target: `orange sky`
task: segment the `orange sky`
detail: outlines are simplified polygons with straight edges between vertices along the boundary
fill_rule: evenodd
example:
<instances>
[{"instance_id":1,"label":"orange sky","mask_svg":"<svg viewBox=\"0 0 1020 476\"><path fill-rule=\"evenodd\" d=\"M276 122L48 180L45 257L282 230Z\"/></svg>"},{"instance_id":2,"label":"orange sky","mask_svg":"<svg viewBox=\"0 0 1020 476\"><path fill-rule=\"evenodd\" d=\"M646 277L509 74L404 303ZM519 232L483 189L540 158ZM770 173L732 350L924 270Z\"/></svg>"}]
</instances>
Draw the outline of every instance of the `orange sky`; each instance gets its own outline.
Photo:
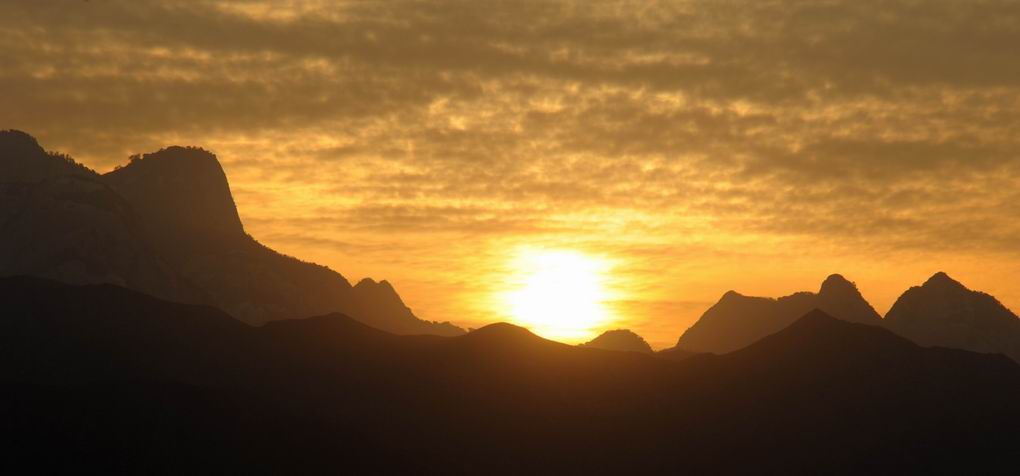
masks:
<instances>
[{"instance_id":1,"label":"orange sky","mask_svg":"<svg viewBox=\"0 0 1020 476\"><path fill-rule=\"evenodd\" d=\"M1020 310L1020 148L1020 29L1020 6L1016 2L870 1L511 2L141 1L48 2L9 0L0 5L0 127L26 130L46 145L104 172L133 154L172 144L203 146L219 154L248 232L281 252L328 265L353 280L366 276L389 279L419 316L472 327L508 317L493 297L505 290L513 252L521 246L579 251L612 262L614 327L631 327L657 347L667 346L729 288L746 294L775 296L816 289L828 273L839 272L855 282L883 314L901 292L940 269Z\"/></svg>"}]
</instances>

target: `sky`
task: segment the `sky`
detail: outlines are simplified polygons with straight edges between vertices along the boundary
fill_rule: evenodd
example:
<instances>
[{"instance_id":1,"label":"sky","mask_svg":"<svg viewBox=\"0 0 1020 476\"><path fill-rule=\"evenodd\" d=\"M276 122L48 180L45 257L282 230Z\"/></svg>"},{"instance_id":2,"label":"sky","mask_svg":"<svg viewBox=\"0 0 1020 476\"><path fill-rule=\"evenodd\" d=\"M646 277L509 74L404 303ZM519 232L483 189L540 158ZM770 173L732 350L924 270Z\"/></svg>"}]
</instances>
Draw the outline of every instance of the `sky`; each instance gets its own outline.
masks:
<instances>
[{"instance_id":1,"label":"sky","mask_svg":"<svg viewBox=\"0 0 1020 476\"><path fill-rule=\"evenodd\" d=\"M335 1L5 0L0 3L0 128L29 131L48 149L62 151L102 173L126 162L129 155L174 144L200 146L215 152L226 170L246 231L276 250L329 266L353 281L366 276L390 280L419 317L472 327L513 318L500 298L513 283L520 256L536 250L582 255L599 264L612 318L604 328L632 328L657 348L669 345L727 290L769 297L816 289L827 275L841 272L883 314L902 292L940 270L1020 311L1020 24L1020 1L829 0L825 1Z\"/></svg>"}]
</instances>

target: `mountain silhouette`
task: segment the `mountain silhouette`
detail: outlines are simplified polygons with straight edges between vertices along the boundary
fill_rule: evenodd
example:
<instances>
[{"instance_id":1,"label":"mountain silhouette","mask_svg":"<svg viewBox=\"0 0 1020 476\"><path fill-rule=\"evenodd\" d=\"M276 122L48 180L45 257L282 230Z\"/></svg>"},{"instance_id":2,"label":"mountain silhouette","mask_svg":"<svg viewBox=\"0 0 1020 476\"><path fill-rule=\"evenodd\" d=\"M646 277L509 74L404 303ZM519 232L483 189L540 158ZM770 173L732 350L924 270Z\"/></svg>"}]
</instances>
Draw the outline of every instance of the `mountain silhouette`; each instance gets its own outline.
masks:
<instances>
[{"instance_id":1,"label":"mountain silhouette","mask_svg":"<svg viewBox=\"0 0 1020 476\"><path fill-rule=\"evenodd\" d=\"M1020 366L1005 357L938 348L924 348L879 327L844 322L816 310L755 344L727 355L697 355L679 362L641 353L597 351L548 341L514 325L496 324L456 337L392 335L337 313L251 327L212 307L172 303L109 284L73 286L32 277L0 278L0 370L0 415L6 427L0 439L11 454L0 465L30 462L38 473L77 470L191 473L202 471L242 473L427 472L483 473L620 472L759 473L991 472L1012 467L1016 425L1020 423ZM59 448L61 458L43 457Z\"/></svg>"},{"instance_id":2,"label":"mountain silhouette","mask_svg":"<svg viewBox=\"0 0 1020 476\"><path fill-rule=\"evenodd\" d=\"M822 284L818 293L802 292L776 299L744 296L734 291L727 292L718 303L705 312L697 322L682 334L675 347L696 352L725 353L742 348L766 336L781 330L812 309L820 309L833 316L851 322L877 325L881 323L881 317L863 297L855 285L840 275L831 275Z\"/></svg>"},{"instance_id":3,"label":"mountain silhouette","mask_svg":"<svg viewBox=\"0 0 1020 476\"><path fill-rule=\"evenodd\" d=\"M986 353L1002 353L1020 363L1020 318L990 295L969 289L943 272L939 272L926 281L923 285L911 288L901 296L887 314L883 322L887 328L921 345L948 347Z\"/></svg>"},{"instance_id":4,"label":"mountain silhouette","mask_svg":"<svg viewBox=\"0 0 1020 476\"><path fill-rule=\"evenodd\" d=\"M188 148L173 146L154 153L134 156L126 166L114 170L104 175L104 181L130 202L154 235L169 240L207 240L231 242L243 238L245 233L228 185L227 178L216 157L210 152L197 148Z\"/></svg>"},{"instance_id":5,"label":"mountain silhouette","mask_svg":"<svg viewBox=\"0 0 1020 476\"><path fill-rule=\"evenodd\" d=\"M584 347L607 350L635 352L651 354L653 352L651 347L642 337L631 331L626 329L606 331L591 341L580 345Z\"/></svg>"},{"instance_id":6,"label":"mountain silhouette","mask_svg":"<svg viewBox=\"0 0 1020 476\"><path fill-rule=\"evenodd\" d=\"M31 135L15 130L2 130L0 134L0 184L12 182L38 182L48 178L60 175L68 175L92 177L97 175L86 167L73 161L70 157L56 153L46 152Z\"/></svg>"},{"instance_id":7,"label":"mountain silhouette","mask_svg":"<svg viewBox=\"0 0 1020 476\"><path fill-rule=\"evenodd\" d=\"M202 302L208 298L205 292L183 279L159 256L148 242L138 216L131 204L102 181L102 177L68 160L45 152L31 136L17 131L0 132L0 233L0 276L30 274L73 283L108 282L141 290L181 301Z\"/></svg>"},{"instance_id":8,"label":"mountain silhouette","mask_svg":"<svg viewBox=\"0 0 1020 476\"><path fill-rule=\"evenodd\" d=\"M74 284L112 283L172 301L215 306L244 321L255 324L276 320L340 312L393 333L456 335L464 332L453 324L419 320L386 282L352 286L344 277L330 269L277 253L244 232L224 171L214 155L200 148L168 147L157 152L132 157L129 164L101 176L61 155L46 153L30 135L16 131L0 131L0 226L5 238L0 244L0 276L34 275Z\"/></svg>"}]
</instances>

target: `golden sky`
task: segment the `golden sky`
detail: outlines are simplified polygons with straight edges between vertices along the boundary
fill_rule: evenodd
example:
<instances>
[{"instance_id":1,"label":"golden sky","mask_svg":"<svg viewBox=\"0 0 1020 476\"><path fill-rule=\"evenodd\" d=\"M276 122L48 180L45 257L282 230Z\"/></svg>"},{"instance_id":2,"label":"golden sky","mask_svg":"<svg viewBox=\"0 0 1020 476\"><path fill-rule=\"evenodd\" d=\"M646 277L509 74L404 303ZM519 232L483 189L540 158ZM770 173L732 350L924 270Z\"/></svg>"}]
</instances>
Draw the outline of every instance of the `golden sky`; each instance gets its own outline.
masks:
<instances>
[{"instance_id":1,"label":"golden sky","mask_svg":"<svg viewBox=\"0 0 1020 476\"><path fill-rule=\"evenodd\" d=\"M630 327L658 348L669 344L728 289L769 297L816 289L828 274L842 272L883 314L901 292L940 270L1020 310L1020 1L883 0L777 1L334 1L6 0L0 3L0 128L17 128L103 172L130 156L172 144L204 146L217 154L227 171L247 232L281 252L328 265L353 280L366 276L389 279L420 317L473 327L508 317L498 296L506 290L519 249L566 250L604 263L614 319L605 328Z\"/></svg>"}]
</instances>

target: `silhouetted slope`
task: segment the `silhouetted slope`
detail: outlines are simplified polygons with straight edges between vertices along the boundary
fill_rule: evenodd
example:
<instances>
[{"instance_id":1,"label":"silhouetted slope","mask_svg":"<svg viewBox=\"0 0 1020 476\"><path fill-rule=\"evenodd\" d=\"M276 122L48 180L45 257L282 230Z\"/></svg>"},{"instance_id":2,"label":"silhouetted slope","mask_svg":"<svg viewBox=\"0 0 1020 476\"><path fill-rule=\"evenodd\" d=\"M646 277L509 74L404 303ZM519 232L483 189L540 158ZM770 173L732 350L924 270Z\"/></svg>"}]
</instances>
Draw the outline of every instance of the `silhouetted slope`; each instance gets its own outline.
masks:
<instances>
[{"instance_id":1,"label":"silhouetted slope","mask_svg":"<svg viewBox=\"0 0 1020 476\"><path fill-rule=\"evenodd\" d=\"M386 331L401 334L427 334L453 336L463 334L464 330L448 322L430 322L417 319L399 296L391 284L386 279L378 282L365 277L352 288L352 296L351 303L340 309L349 314L355 316L367 315L373 317L369 324Z\"/></svg>"},{"instance_id":2,"label":"silhouetted slope","mask_svg":"<svg viewBox=\"0 0 1020 476\"><path fill-rule=\"evenodd\" d=\"M45 178L38 182L0 183L0 276L30 274L77 284L108 282L129 287L169 299L192 302L205 302L206 293L181 277L150 245L130 204L94 176L68 174Z\"/></svg>"},{"instance_id":3,"label":"silhouetted slope","mask_svg":"<svg viewBox=\"0 0 1020 476\"><path fill-rule=\"evenodd\" d=\"M878 325L882 318L863 297L853 283L838 275L832 275L823 282L818 293L802 292L776 299L744 296L733 291L728 292L678 339L677 348L698 352L725 353L744 347L768 335L781 330L812 309L820 309L843 320Z\"/></svg>"},{"instance_id":4,"label":"silhouetted slope","mask_svg":"<svg viewBox=\"0 0 1020 476\"><path fill-rule=\"evenodd\" d=\"M58 154L46 152L31 135L15 130L2 130L0 134L0 184L7 182L25 182L34 183L58 176L69 175L88 177L96 177L95 172L75 162L69 157Z\"/></svg>"},{"instance_id":5,"label":"silhouetted slope","mask_svg":"<svg viewBox=\"0 0 1020 476\"><path fill-rule=\"evenodd\" d=\"M133 159L129 165L103 176L139 210L151 240L185 278L197 284L211 295L213 304L250 323L339 312L346 313L383 330L401 334L426 334L457 335L464 331L447 323L432 323L420 320L403 303L388 283L378 285L369 279L364 286L352 288L347 280L330 269L282 255L260 244L244 232L224 173L215 156L201 149L173 147Z\"/></svg>"},{"instance_id":6,"label":"silhouetted slope","mask_svg":"<svg viewBox=\"0 0 1020 476\"><path fill-rule=\"evenodd\" d=\"M384 330L401 334L459 335L464 331L448 323L434 323L417 319L388 283L370 282L355 288L339 274L327 268L286 256L267 248L244 232L223 169L213 154L198 148L171 147L133 158L129 164L101 177L61 156L45 153L32 137L20 132L5 132L0 135L0 228L5 234L0 243L0 276L37 275L75 284L114 283L166 299L189 303L214 305L247 322L257 324L272 320L342 312Z\"/></svg>"},{"instance_id":7,"label":"silhouetted slope","mask_svg":"<svg viewBox=\"0 0 1020 476\"><path fill-rule=\"evenodd\" d=\"M629 330L621 329L617 330L606 331L594 339L581 345L584 347L617 351L624 351L644 353L652 354L652 349L648 343L640 336Z\"/></svg>"},{"instance_id":8,"label":"silhouetted slope","mask_svg":"<svg viewBox=\"0 0 1020 476\"><path fill-rule=\"evenodd\" d=\"M8 311L0 315L0 416L6 424L0 443L17 450L3 464L29 460L41 470L113 468L173 468L173 472L266 473L408 472L481 473L653 473L722 474L995 472L1012 469L1020 391L1020 367L1006 358L954 350L923 348L880 328L844 322L816 312L743 350L722 356L701 355L677 362L636 353L581 348L544 340L519 327L499 323L459 337L394 336L340 315L276 322L254 329L210 308L169 303L111 286L72 287L30 278L0 279L0 298ZM61 458L45 458L57 444Z\"/></svg>"},{"instance_id":9,"label":"silhouetted slope","mask_svg":"<svg viewBox=\"0 0 1020 476\"><path fill-rule=\"evenodd\" d=\"M887 328L921 345L949 347L987 353L1002 353L1020 362L1020 319L993 297L987 294L970 290L940 271L919 287L912 287L901 296L890 310L883 323Z\"/></svg>"},{"instance_id":10,"label":"silhouetted slope","mask_svg":"<svg viewBox=\"0 0 1020 476\"><path fill-rule=\"evenodd\" d=\"M721 356L698 356L688 360L686 379L705 383L693 388L689 403L696 427L713 426L728 449L740 454L743 461L756 461L754 472L778 474L793 466L810 473L844 472L853 474L919 472L1004 472L1010 465L1005 456L1017 433L999 425L1020 423L1015 401L1020 394L1020 368L1004 357L937 348L922 348L879 327L842 321L815 310L785 329L743 349ZM993 436L986 425L994 425L1007 433ZM786 454L787 462L776 461L776 454Z\"/></svg>"},{"instance_id":11,"label":"silhouetted slope","mask_svg":"<svg viewBox=\"0 0 1020 476\"><path fill-rule=\"evenodd\" d=\"M817 308L835 317L844 321L875 325L881 322L881 317L862 295L858 289L855 283L849 281L839 274L829 276L822 284L817 295Z\"/></svg>"}]
</instances>

